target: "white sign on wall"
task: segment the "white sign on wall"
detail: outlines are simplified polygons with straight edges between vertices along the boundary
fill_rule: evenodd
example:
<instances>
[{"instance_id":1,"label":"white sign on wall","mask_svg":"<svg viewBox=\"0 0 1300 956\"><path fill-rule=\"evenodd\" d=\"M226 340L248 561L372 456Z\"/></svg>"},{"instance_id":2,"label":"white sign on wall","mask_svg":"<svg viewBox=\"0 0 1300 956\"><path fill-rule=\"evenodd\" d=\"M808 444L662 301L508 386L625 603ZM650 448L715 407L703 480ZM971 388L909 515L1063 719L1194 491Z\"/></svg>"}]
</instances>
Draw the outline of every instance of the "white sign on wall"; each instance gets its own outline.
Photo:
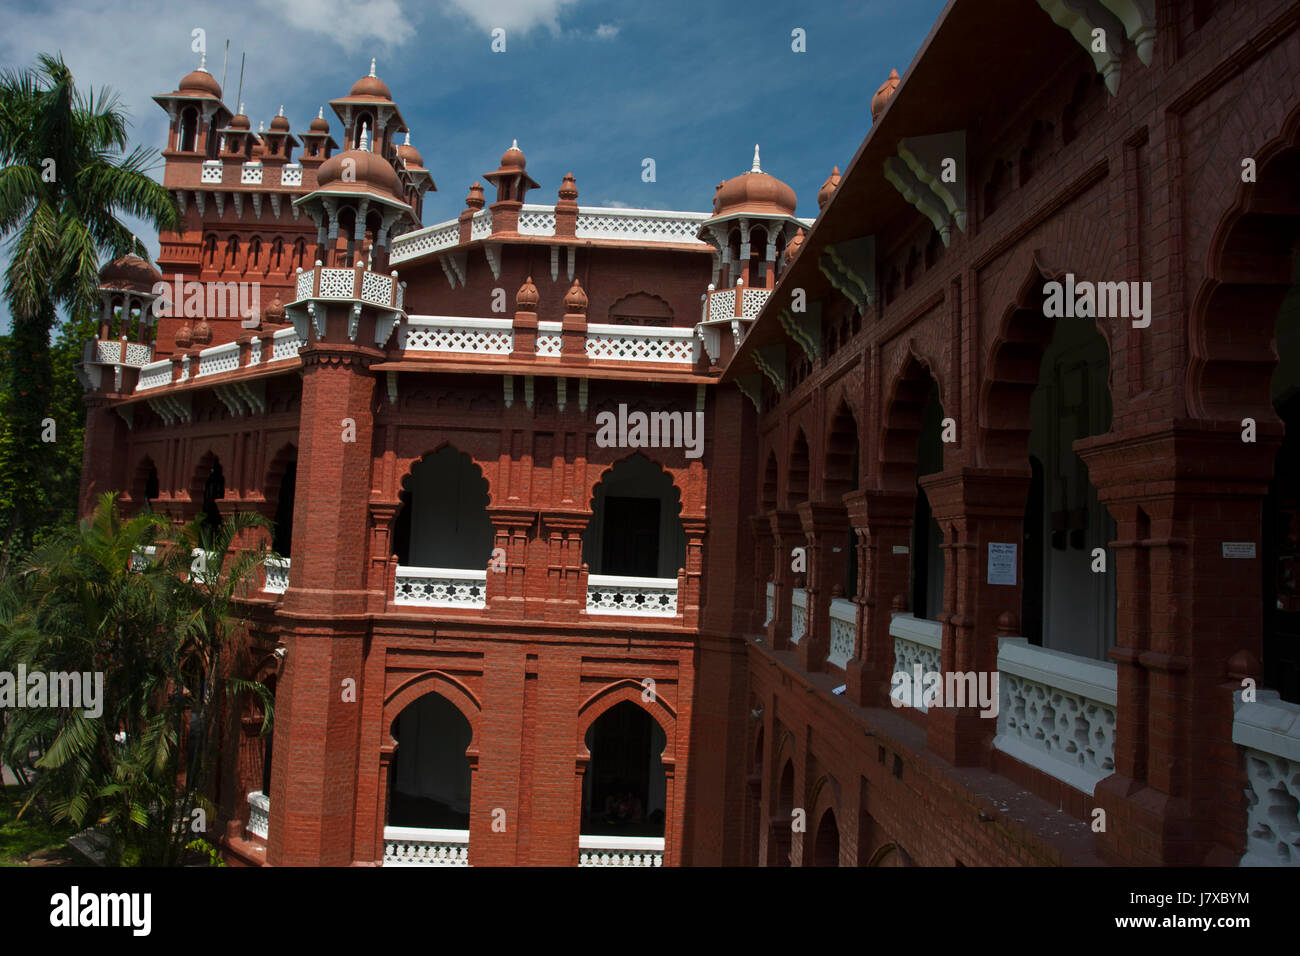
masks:
<instances>
[{"instance_id":1,"label":"white sign on wall","mask_svg":"<svg viewBox=\"0 0 1300 956\"><path fill-rule=\"evenodd\" d=\"M1018 545L1014 543L1000 543L988 542L988 553L987 583L995 585L1015 585L1017 581L1017 553Z\"/></svg>"}]
</instances>

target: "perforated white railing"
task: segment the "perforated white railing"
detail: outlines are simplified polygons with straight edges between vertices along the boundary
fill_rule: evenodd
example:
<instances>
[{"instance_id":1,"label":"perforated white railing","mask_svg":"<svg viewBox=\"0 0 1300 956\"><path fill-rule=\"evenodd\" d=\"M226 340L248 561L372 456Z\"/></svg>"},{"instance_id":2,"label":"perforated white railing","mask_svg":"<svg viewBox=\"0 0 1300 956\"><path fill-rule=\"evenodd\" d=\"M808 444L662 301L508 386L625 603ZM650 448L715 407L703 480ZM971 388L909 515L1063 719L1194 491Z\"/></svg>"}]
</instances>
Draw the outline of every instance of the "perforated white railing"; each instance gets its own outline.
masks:
<instances>
[{"instance_id":1,"label":"perforated white railing","mask_svg":"<svg viewBox=\"0 0 1300 956\"><path fill-rule=\"evenodd\" d=\"M463 830L385 826L384 831L384 853L383 866L388 867L434 866L439 867L468 866L469 831Z\"/></svg>"},{"instance_id":2,"label":"perforated white railing","mask_svg":"<svg viewBox=\"0 0 1300 956\"><path fill-rule=\"evenodd\" d=\"M791 642L797 644L806 633L807 619L807 594L805 588L794 588L791 595L791 633L790 638Z\"/></svg>"},{"instance_id":3,"label":"perforated white railing","mask_svg":"<svg viewBox=\"0 0 1300 956\"><path fill-rule=\"evenodd\" d=\"M665 845L664 837L633 837L581 834L579 840L579 867L662 867Z\"/></svg>"},{"instance_id":4,"label":"perforated white railing","mask_svg":"<svg viewBox=\"0 0 1300 956\"><path fill-rule=\"evenodd\" d=\"M829 643L828 662L843 668L853 656L856 636L857 605L853 602L842 598L834 598L831 602L829 613L830 639Z\"/></svg>"},{"instance_id":5,"label":"perforated white railing","mask_svg":"<svg viewBox=\"0 0 1300 956\"><path fill-rule=\"evenodd\" d=\"M299 351L304 343L294 326L275 331L272 337L272 353L269 361L274 362L297 357Z\"/></svg>"},{"instance_id":6,"label":"perforated white railing","mask_svg":"<svg viewBox=\"0 0 1300 956\"><path fill-rule=\"evenodd\" d=\"M145 366L141 370L137 387L137 392L169 384L172 376L172 364L170 359L151 363Z\"/></svg>"},{"instance_id":7,"label":"perforated white railing","mask_svg":"<svg viewBox=\"0 0 1300 956\"><path fill-rule=\"evenodd\" d=\"M895 673L907 673L911 678L919 664L921 675L941 671L942 628L939 622L914 617L911 613L894 613L891 618L890 633L894 638ZM903 686L891 689L891 696L925 713L928 708L918 694L906 695Z\"/></svg>"},{"instance_id":8,"label":"perforated white railing","mask_svg":"<svg viewBox=\"0 0 1300 956\"><path fill-rule=\"evenodd\" d=\"M692 328L630 326L591 324L587 327L586 352L589 359L676 364L690 364L694 362L697 339Z\"/></svg>"},{"instance_id":9,"label":"perforated white railing","mask_svg":"<svg viewBox=\"0 0 1300 956\"><path fill-rule=\"evenodd\" d=\"M398 342L400 348L413 351L429 351L497 355L509 355L513 347L513 329L511 320L462 317L425 316L410 316L399 331Z\"/></svg>"},{"instance_id":10,"label":"perforated white railing","mask_svg":"<svg viewBox=\"0 0 1300 956\"><path fill-rule=\"evenodd\" d=\"M266 578L265 591L271 593L284 593L287 589L288 585L291 559L287 558L280 559L272 558L267 558L265 568Z\"/></svg>"},{"instance_id":11,"label":"perforated white railing","mask_svg":"<svg viewBox=\"0 0 1300 956\"><path fill-rule=\"evenodd\" d=\"M269 840L270 812L270 804L269 797L259 790L248 794L247 799L250 813L248 827L250 833L264 840Z\"/></svg>"},{"instance_id":12,"label":"perforated white railing","mask_svg":"<svg viewBox=\"0 0 1300 956\"><path fill-rule=\"evenodd\" d=\"M394 605L472 609L485 608L486 570L473 570L398 566L396 573Z\"/></svg>"},{"instance_id":13,"label":"perforated white railing","mask_svg":"<svg viewBox=\"0 0 1300 956\"><path fill-rule=\"evenodd\" d=\"M1278 692L1261 689L1256 691L1254 702L1243 702L1241 690L1234 694L1233 742L1242 748L1247 779L1247 828L1246 851L1238 865L1243 866L1277 866L1300 867L1300 705L1280 700Z\"/></svg>"},{"instance_id":14,"label":"perforated white railing","mask_svg":"<svg viewBox=\"0 0 1300 956\"><path fill-rule=\"evenodd\" d=\"M196 377L200 378L209 375L231 371L239 368L239 346L238 341L202 349L199 354L199 370Z\"/></svg>"},{"instance_id":15,"label":"perforated white railing","mask_svg":"<svg viewBox=\"0 0 1300 956\"><path fill-rule=\"evenodd\" d=\"M586 610L588 614L628 615L665 617L677 615L677 578L652 578L589 574L588 579Z\"/></svg>"}]
</instances>

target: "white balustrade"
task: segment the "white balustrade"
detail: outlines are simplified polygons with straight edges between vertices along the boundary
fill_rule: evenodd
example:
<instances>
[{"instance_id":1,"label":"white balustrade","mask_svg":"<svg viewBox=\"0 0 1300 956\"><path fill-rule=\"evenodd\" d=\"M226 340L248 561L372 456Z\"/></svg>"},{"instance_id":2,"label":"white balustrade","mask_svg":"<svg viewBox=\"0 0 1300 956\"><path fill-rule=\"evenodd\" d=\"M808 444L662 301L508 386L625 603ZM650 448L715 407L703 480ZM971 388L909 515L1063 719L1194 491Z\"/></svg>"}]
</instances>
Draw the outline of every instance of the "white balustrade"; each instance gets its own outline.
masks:
<instances>
[{"instance_id":1,"label":"white balustrade","mask_svg":"<svg viewBox=\"0 0 1300 956\"><path fill-rule=\"evenodd\" d=\"M842 668L846 667L848 661L853 657L856 640L857 603L841 598L833 598L830 605L829 616L830 639L829 643L828 662Z\"/></svg>"},{"instance_id":2,"label":"white balustrade","mask_svg":"<svg viewBox=\"0 0 1300 956\"><path fill-rule=\"evenodd\" d=\"M396 574L394 605L472 609L485 608L486 570L471 570L398 566Z\"/></svg>"},{"instance_id":3,"label":"white balustrade","mask_svg":"<svg viewBox=\"0 0 1300 956\"><path fill-rule=\"evenodd\" d=\"M295 328L291 327L275 331L272 336L272 348L270 362L274 362L297 357L299 350L305 344Z\"/></svg>"},{"instance_id":4,"label":"white balustrade","mask_svg":"<svg viewBox=\"0 0 1300 956\"><path fill-rule=\"evenodd\" d=\"M470 240L473 241L486 238L491 234L492 224L492 215L490 209L483 209L474 215L471 220Z\"/></svg>"},{"instance_id":5,"label":"white balustrade","mask_svg":"<svg viewBox=\"0 0 1300 956\"><path fill-rule=\"evenodd\" d=\"M248 185L261 185L263 180L263 165L259 162L255 161L242 164L241 171L241 184Z\"/></svg>"},{"instance_id":6,"label":"white balustrade","mask_svg":"<svg viewBox=\"0 0 1300 956\"><path fill-rule=\"evenodd\" d=\"M773 581L766 582L766 615L763 623L764 627L771 623L774 615L775 607L775 586Z\"/></svg>"},{"instance_id":7,"label":"white balustrade","mask_svg":"<svg viewBox=\"0 0 1300 956\"><path fill-rule=\"evenodd\" d=\"M794 588L791 595L791 632L790 639L791 643L797 644L806 631L807 619L807 594L805 588Z\"/></svg>"},{"instance_id":8,"label":"white balustrade","mask_svg":"<svg viewBox=\"0 0 1300 956\"><path fill-rule=\"evenodd\" d=\"M294 187L301 186L303 181L303 167L297 163L290 163L281 167L281 186Z\"/></svg>"},{"instance_id":9,"label":"white balustrade","mask_svg":"<svg viewBox=\"0 0 1300 956\"><path fill-rule=\"evenodd\" d=\"M122 343L114 338L104 340L95 340L94 361L105 364L115 364L120 362L122 353Z\"/></svg>"},{"instance_id":10,"label":"white balustrade","mask_svg":"<svg viewBox=\"0 0 1300 956\"><path fill-rule=\"evenodd\" d=\"M393 291L396 280L391 276L368 271L364 273L361 294L361 300L383 306L391 306L393 302Z\"/></svg>"},{"instance_id":11,"label":"white balustrade","mask_svg":"<svg viewBox=\"0 0 1300 956\"><path fill-rule=\"evenodd\" d=\"M736 289L726 289L720 291L716 291L709 294L709 310L708 317L710 321L734 318Z\"/></svg>"},{"instance_id":12,"label":"white balustrade","mask_svg":"<svg viewBox=\"0 0 1300 956\"><path fill-rule=\"evenodd\" d=\"M321 268L320 273L320 283L316 294L317 298L352 299L354 291L355 270L351 268Z\"/></svg>"},{"instance_id":13,"label":"white balustrade","mask_svg":"<svg viewBox=\"0 0 1300 956\"><path fill-rule=\"evenodd\" d=\"M654 578L590 574L588 578L586 610L588 614L603 615L621 615L671 617L677 615L677 578Z\"/></svg>"},{"instance_id":14,"label":"white balustrade","mask_svg":"<svg viewBox=\"0 0 1300 956\"><path fill-rule=\"evenodd\" d=\"M662 867L665 844L663 837L633 837L581 834L579 840L579 867Z\"/></svg>"},{"instance_id":15,"label":"white balustrade","mask_svg":"<svg viewBox=\"0 0 1300 956\"><path fill-rule=\"evenodd\" d=\"M313 292L315 274L314 270L302 270L297 273L295 293L297 300L301 300L311 297Z\"/></svg>"},{"instance_id":16,"label":"white balustrade","mask_svg":"<svg viewBox=\"0 0 1300 956\"><path fill-rule=\"evenodd\" d=\"M522 235L551 236L555 234L556 223L554 207L535 204L526 204L521 208L518 220L517 232Z\"/></svg>"},{"instance_id":17,"label":"white balustrade","mask_svg":"<svg viewBox=\"0 0 1300 956\"><path fill-rule=\"evenodd\" d=\"M701 225L711 215L706 213L618 208L580 207L576 225L576 237L580 239L613 239L640 242L666 242L696 245L707 248L708 244L698 240L697 235Z\"/></svg>"},{"instance_id":18,"label":"white balustrade","mask_svg":"<svg viewBox=\"0 0 1300 956\"><path fill-rule=\"evenodd\" d=\"M254 366L260 364L262 355L262 342L260 337L254 335L250 342L249 366Z\"/></svg>"},{"instance_id":19,"label":"white balustrade","mask_svg":"<svg viewBox=\"0 0 1300 956\"><path fill-rule=\"evenodd\" d=\"M153 353L152 346L142 343L129 343L125 343L125 353L122 364L138 368L142 368L151 362Z\"/></svg>"},{"instance_id":20,"label":"white balustrade","mask_svg":"<svg viewBox=\"0 0 1300 956\"><path fill-rule=\"evenodd\" d=\"M513 348L513 328L511 320L461 317L426 316L410 316L400 328L398 338L399 348L414 351L430 351L508 356Z\"/></svg>"},{"instance_id":21,"label":"white balustrade","mask_svg":"<svg viewBox=\"0 0 1300 956\"><path fill-rule=\"evenodd\" d=\"M999 681L999 704L995 748L1090 795L1099 781L1114 772L1114 741L1117 715L1116 664L1030 645L1025 638L1001 638L998 657Z\"/></svg>"},{"instance_id":22,"label":"white balustrade","mask_svg":"<svg viewBox=\"0 0 1300 956\"><path fill-rule=\"evenodd\" d=\"M770 290L764 289L743 289L741 318L753 319L757 317L770 295Z\"/></svg>"},{"instance_id":23,"label":"white balustrade","mask_svg":"<svg viewBox=\"0 0 1300 956\"><path fill-rule=\"evenodd\" d=\"M427 254L454 247L459 243L460 228L458 220L450 220L394 238L391 243L390 263L397 264Z\"/></svg>"},{"instance_id":24,"label":"white balustrade","mask_svg":"<svg viewBox=\"0 0 1300 956\"><path fill-rule=\"evenodd\" d=\"M592 360L603 360L681 364L693 364L696 356L696 338L693 329L687 328L631 326L600 324L588 324L586 340L586 355Z\"/></svg>"},{"instance_id":25,"label":"white balustrade","mask_svg":"<svg viewBox=\"0 0 1300 956\"><path fill-rule=\"evenodd\" d=\"M287 589L290 569L290 558L279 559L268 557L265 564L266 582L264 590L269 593L283 594Z\"/></svg>"},{"instance_id":26,"label":"white balustrade","mask_svg":"<svg viewBox=\"0 0 1300 956\"><path fill-rule=\"evenodd\" d=\"M247 798L250 814L247 828L250 833L264 840L269 840L270 810L270 804L269 797L259 790L248 794Z\"/></svg>"},{"instance_id":27,"label":"white balustrade","mask_svg":"<svg viewBox=\"0 0 1300 956\"><path fill-rule=\"evenodd\" d=\"M384 826L384 851L383 866L390 867L441 866L468 866L469 831L465 830Z\"/></svg>"},{"instance_id":28,"label":"white balustrade","mask_svg":"<svg viewBox=\"0 0 1300 956\"><path fill-rule=\"evenodd\" d=\"M922 675L941 672L942 627L939 622L915 617L909 613L893 613L890 624L890 633L894 640L894 674L906 673L913 680L918 664ZM918 699L919 695L906 694L907 687L896 687L891 690L891 696L913 706L923 713L929 709Z\"/></svg>"},{"instance_id":29,"label":"white balustrade","mask_svg":"<svg viewBox=\"0 0 1300 956\"><path fill-rule=\"evenodd\" d=\"M239 366L239 345L237 341L203 349L199 353L200 363L196 378L236 370Z\"/></svg>"},{"instance_id":30,"label":"white balustrade","mask_svg":"<svg viewBox=\"0 0 1300 956\"><path fill-rule=\"evenodd\" d=\"M1246 851L1239 866L1300 866L1300 705L1282 701L1276 691L1256 690L1256 701L1243 704L1240 690L1234 696L1233 742L1243 749L1247 781L1247 828Z\"/></svg>"},{"instance_id":31,"label":"white balustrade","mask_svg":"<svg viewBox=\"0 0 1300 956\"><path fill-rule=\"evenodd\" d=\"M161 361L151 363L142 367L138 381L137 392L162 386L170 383L172 376L172 364L169 358Z\"/></svg>"},{"instance_id":32,"label":"white balustrade","mask_svg":"<svg viewBox=\"0 0 1300 956\"><path fill-rule=\"evenodd\" d=\"M202 164L201 171L201 183L206 184L218 184L222 182L223 174L223 165L221 161L217 160L207 160Z\"/></svg>"},{"instance_id":33,"label":"white balustrade","mask_svg":"<svg viewBox=\"0 0 1300 956\"><path fill-rule=\"evenodd\" d=\"M540 356L546 356L559 357L562 352L562 322L539 321L535 353Z\"/></svg>"}]
</instances>

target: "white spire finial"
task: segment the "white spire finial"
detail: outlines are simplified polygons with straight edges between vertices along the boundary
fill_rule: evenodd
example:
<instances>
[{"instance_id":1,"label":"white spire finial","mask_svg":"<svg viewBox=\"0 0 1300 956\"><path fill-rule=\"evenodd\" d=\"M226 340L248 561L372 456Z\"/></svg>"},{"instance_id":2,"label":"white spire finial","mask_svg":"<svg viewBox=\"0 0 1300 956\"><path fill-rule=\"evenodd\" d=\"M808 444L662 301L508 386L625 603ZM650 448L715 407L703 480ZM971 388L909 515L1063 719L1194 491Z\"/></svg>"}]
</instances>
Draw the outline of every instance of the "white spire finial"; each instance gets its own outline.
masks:
<instances>
[{"instance_id":1,"label":"white spire finial","mask_svg":"<svg viewBox=\"0 0 1300 956\"><path fill-rule=\"evenodd\" d=\"M411 135L409 129L406 133L405 145L410 145Z\"/></svg>"},{"instance_id":2,"label":"white spire finial","mask_svg":"<svg viewBox=\"0 0 1300 956\"><path fill-rule=\"evenodd\" d=\"M265 122L260 120L259 123L259 128L258 132L260 134L265 132Z\"/></svg>"},{"instance_id":3,"label":"white spire finial","mask_svg":"<svg viewBox=\"0 0 1300 956\"><path fill-rule=\"evenodd\" d=\"M318 118L323 119L323 106L318 108Z\"/></svg>"},{"instance_id":4,"label":"white spire finial","mask_svg":"<svg viewBox=\"0 0 1300 956\"><path fill-rule=\"evenodd\" d=\"M362 151L368 151L368 127L363 126L361 132L358 148Z\"/></svg>"},{"instance_id":5,"label":"white spire finial","mask_svg":"<svg viewBox=\"0 0 1300 956\"><path fill-rule=\"evenodd\" d=\"M242 100L239 105L239 113L244 115L245 111L245 105Z\"/></svg>"},{"instance_id":6,"label":"white spire finial","mask_svg":"<svg viewBox=\"0 0 1300 956\"><path fill-rule=\"evenodd\" d=\"M512 144L511 149L518 149L517 138L513 138L515 139L512 139Z\"/></svg>"},{"instance_id":7,"label":"white spire finial","mask_svg":"<svg viewBox=\"0 0 1300 956\"><path fill-rule=\"evenodd\" d=\"M281 117L285 116L284 115L284 109L283 104L281 104L277 115Z\"/></svg>"},{"instance_id":8,"label":"white spire finial","mask_svg":"<svg viewBox=\"0 0 1300 956\"><path fill-rule=\"evenodd\" d=\"M206 52L201 53L201 58L200 63L198 67L199 71L206 72Z\"/></svg>"},{"instance_id":9,"label":"white spire finial","mask_svg":"<svg viewBox=\"0 0 1300 956\"><path fill-rule=\"evenodd\" d=\"M370 77L376 77L376 59L372 57L369 74Z\"/></svg>"},{"instance_id":10,"label":"white spire finial","mask_svg":"<svg viewBox=\"0 0 1300 956\"><path fill-rule=\"evenodd\" d=\"M760 173L762 172L760 164L759 145L755 143L754 157L751 172L756 173Z\"/></svg>"}]
</instances>

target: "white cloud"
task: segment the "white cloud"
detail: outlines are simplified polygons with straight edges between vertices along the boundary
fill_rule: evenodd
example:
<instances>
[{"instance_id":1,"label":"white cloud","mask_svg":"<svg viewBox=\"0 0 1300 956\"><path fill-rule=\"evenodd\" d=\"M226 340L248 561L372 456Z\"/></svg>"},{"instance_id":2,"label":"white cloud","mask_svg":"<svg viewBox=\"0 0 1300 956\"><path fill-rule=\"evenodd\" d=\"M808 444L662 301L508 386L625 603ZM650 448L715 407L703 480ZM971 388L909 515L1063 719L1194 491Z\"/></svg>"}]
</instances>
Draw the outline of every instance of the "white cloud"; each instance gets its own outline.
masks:
<instances>
[{"instance_id":1,"label":"white cloud","mask_svg":"<svg viewBox=\"0 0 1300 956\"><path fill-rule=\"evenodd\" d=\"M613 39L618 36L620 29L618 26L611 24L601 24L596 28L595 35L598 39Z\"/></svg>"},{"instance_id":2,"label":"white cloud","mask_svg":"<svg viewBox=\"0 0 1300 956\"><path fill-rule=\"evenodd\" d=\"M322 34L332 39L347 52L355 52L359 49L377 43L386 48L400 46L414 31L398 0L262 0L262 6L269 11L279 13L289 26L305 32Z\"/></svg>"},{"instance_id":3,"label":"white cloud","mask_svg":"<svg viewBox=\"0 0 1300 956\"><path fill-rule=\"evenodd\" d=\"M538 26L543 26L556 35L560 32L559 17L564 9L575 5L579 0L444 0L445 4L469 19L478 27L487 32L499 27L507 30L507 43L509 32L526 33Z\"/></svg>"}]
</instances>

